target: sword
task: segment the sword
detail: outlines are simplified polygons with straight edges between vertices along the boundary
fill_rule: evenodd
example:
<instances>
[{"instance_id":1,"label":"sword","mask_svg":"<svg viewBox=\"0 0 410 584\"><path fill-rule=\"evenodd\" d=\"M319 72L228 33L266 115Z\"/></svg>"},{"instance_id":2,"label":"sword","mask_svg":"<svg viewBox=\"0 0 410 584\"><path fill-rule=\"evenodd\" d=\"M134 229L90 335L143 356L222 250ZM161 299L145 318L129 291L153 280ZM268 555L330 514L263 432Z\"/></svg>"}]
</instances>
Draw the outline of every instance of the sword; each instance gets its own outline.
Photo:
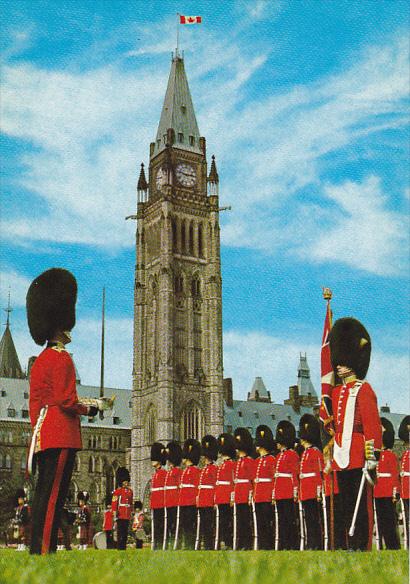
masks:
<instances>
[{"instance_id":1,"label":"sword","mask_svg":"<svg viewBox=\"0 0 410 584\"><path fill-rule=\"evenodd\" d=\"M299 511L300 531L300 551L303 551L305 546L305 531L304 527L303 508L302 501L299 500Z\"/></svg>"},{"instance_id":2,"label":"sword","mask_svg":"<svg viewBox=\"0 0 410 584\"><path fill-rule=\"evenodd\" d=\"M356 521L362 495L366 479L366 474L367 470L368 469L364 468L362 470L363 472L357 497L353 516L350 528L348 534L350 537L354 536Z\"/></svg>"},{"instance_id":3,"label":"sword","mask_svg":"<svg viewBox=\"0 0 410 584\"><path fill-rule=\"evenodd\" d=\"M324 527L324 551L328 551L328 524L327 513L326 496L324 492L322 492L322 503Z\"/></svg>"},{"instance_id":4,"label":"sword","mask_svg":"<svg viewBox=\"0 0 410 584\"><path fill-rule=\"evenodd\" d=\"M255 503L252 496L251 502L252 504L252 510L254 526L254 551L258 551L258 532L257 521Z\"/></svg>"},{"instance_id":5,"label":"sword","mask_svg":"<svg viewBox=\"0 0 410 584\"><path fill-rule=\"evenodd\" d=\"M33 474L34 467L33 463L36 446L37 438L47 413L48 407L47 405L41 409L34 428L30 444L27 463L27 471L30 476Z\"/></svg>"},{"instance_id":6,"label":"sword","mask_svg":"<svg viewBox=\"0 0 410 584\"><path fill-rule=\"evenodd\" d=\"M400 499L402 515L403 529L403 537L404 549L406 550L408 549L407 528L407 521L408 521L406 517L405 508L403 499L402 498Z\"/></svg>"},{"instance_id":7,"label":"sword","mask_svg":"<svg viewBox=\"0 0 410 584\"><path fill-rule=\"evenodd\" d=\"M195 551L197 551L199 546L200 530L200 513L198 508L197 515L197 525L196 534L195 547Z\"/></svg>"},{"instance_id":8,"label":"sword","mask_svg":"<svg viewBox=\"0 0 410 584\"><path fill-rule=\"evenodd\" d=\"M277 506L275 501L274 507L275 505L275 551L278 551L279 549L279 522L278 511Z\"/></svg>"},{"instance_id":9,"label":"sword","mask_svg":"<svg viewBox=\"0 0 410 584\"><path fill-rule=\"evenodd\" d=\"M234 520L233 529L233 551L236 551L237 539L237 514L236 503L234 503L233 508L233 522Z\"/></svg>"},{"instance_id":10,"label":"sword","mask_svg":"<svg viewBox=\"0 0 410 584\"><path fill-rule=\"evenodd\" d=\"M173 549L176 550L177 548L179 531L180 515L180 508L178 505L177 512L177 519L176 524L175 539Z\"/></svg>"},{"instance_id":11,"label":"sword","mask_svg":"<svg viewBox=\"0 0 410 584\"><path fill-rule=\"evenodd\" d=\"M164 510L164 524L163 543L163 550L166 550L167 538L167 531L168 527L167 522L167 507L165 507Z\"/></svg>"},{"instance_id":12,"label":"sword","mask_svg":"<svg viewBox=\"0 0 410 584\"><path fill-rule=\"evenodd\" d=\"M219 505L216 505L216 520L215 537L215 541L214 550L217 551L219 546Z\"/></svg>"},{"instance_id":13,"label":"sword","mask_svg":"<svg viewBox=\"0 0 410 584\"><path fill-rule=\"evenodd\" d=\"M380 534L379 531L377 513L376 508L375 499L373 499L374 523L375 525L376 547L376 548L379 552L381 548Z\"/></svg>"}]
</instances>

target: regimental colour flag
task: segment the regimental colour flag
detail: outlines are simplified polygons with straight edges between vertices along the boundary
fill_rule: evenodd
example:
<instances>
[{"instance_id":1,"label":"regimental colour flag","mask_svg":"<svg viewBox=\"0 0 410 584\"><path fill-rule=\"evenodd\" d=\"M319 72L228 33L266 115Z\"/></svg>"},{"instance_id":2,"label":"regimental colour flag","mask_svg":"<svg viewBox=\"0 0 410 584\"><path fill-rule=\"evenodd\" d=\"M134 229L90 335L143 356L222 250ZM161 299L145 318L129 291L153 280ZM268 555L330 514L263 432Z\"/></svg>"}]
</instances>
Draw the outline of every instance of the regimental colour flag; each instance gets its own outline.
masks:
<instances>
[{"instance_id":1,"label":"regimental colour flag","mask_svg":"<svg viewBox=\"0 0 410 584\"><path fill-rule=\"evenodd\" d=\"M200 16L191 16L179 15L180 17L180 24L201 24L202 22L202 17Z\"/></svg>"},{"instance_id":2,"label":"regimental colour flag","mask_svg":"<svg viewBox=\"0 0 410 584\"><path fill-rule=\"evenodd\" d=\"M324 425L325 432L330 435L334 435L333 427L332 396L332 392L334 384L334 374L331 362L330 348L328 339L332 324L332 312L330 306L330 301L332 297L332 291L328 288L323 288L323 295L327 302L327 307L322 341L321 356L321 403L319 415Z\"/></svg>"}]
</instances>

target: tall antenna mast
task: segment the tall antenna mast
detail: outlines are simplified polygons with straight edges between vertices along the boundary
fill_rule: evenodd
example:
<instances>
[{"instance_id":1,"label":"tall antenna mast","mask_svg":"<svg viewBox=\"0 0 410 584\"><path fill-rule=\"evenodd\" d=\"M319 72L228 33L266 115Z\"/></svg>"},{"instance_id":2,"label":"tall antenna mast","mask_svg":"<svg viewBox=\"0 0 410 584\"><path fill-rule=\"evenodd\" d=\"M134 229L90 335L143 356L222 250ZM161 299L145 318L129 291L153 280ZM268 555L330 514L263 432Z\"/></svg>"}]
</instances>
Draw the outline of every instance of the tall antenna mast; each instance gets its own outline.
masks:
<instances>
[{"instance_id":1,"label":"tall antenna mast","mask_svg":"<svg viewBox=\"0 0 410 584\"><path fill-rule=\"evenodd\" d=\"M101 341L101 359L100 380L100 398L104 397L104 357L105 335L105 287L103 287L102 306L102 318ZM103 413L104 412L100 411L100 419L103 419Z\"/></svg>"}]
</instances>

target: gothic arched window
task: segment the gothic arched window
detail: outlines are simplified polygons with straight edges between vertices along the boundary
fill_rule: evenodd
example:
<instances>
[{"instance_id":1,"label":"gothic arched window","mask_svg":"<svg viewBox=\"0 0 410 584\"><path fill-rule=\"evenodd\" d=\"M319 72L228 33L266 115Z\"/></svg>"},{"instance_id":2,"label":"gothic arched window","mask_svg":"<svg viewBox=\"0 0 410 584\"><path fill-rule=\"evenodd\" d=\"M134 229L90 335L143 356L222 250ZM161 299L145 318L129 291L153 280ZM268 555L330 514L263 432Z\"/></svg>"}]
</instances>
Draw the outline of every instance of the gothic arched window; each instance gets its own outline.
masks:
<instances>
[{"instance_id":1,"label":"gothic arched window","mask_svg":"<svg viewBox=\"0 0 410 584\"><path fill-rule=\"evenodd\" d=\"M177 252L178 250L178 238L177 223L175 218L173 218L172 221L172 247L174 252Z\"/></svg>"},{"instance_id":2,"label":"gothic arched window","mask_svg":"<svg viewBox=\"0 0 410 584\"><path fill-rule=\"evenodd\" d=\"M203 253L203 231L202 224L199 224L198 229L198 256L202 258L204 254Z\"/></svg>"},{"instance_id":3,"label":"gothic arched window","mask_svg":"<svg viewBox=\"0 0 410 584\"><path fill-rule=\"evenodd\" d=\"M186 251L186 231L185 222L183 219L181 222L181 239L180 237L181 245L181 253L185 253Z\"/></svg>"},{"instance_id":4,"label":"gothic arched window","mask_svg":"<svg viewBox=\"0 0 410 584\"><path fill-rule=\"evenodd\" d=\"M205 432L204 416L201 408L194 402L190 402L183 411L181 422L181 441L190 438L201 440L201 439Z\"/></svg>"},{"instance_id":5,"label":"gothic arched window","mask_svg":"<svg viewBox=\"0 0 410 584\"><path fill-rule=\"evenodd\" d=\"M89 459L88 468L88 472L90 473L94 473L95 471L95 460L93 456L92 455Z\"/></svg>"},{"instance_id":6,"label":"gothic arched window","mask_svg":"<svg viewBox=\"0 0 410 584\"><path fill-rule=\"evenodd\" d=\"M194 229L192 221L189 226L189 253L192 255L194 255Z\"/></svg>"},{"instance_id":7,"label":"gothic arched window","mask_svg":"<svg viewBox=\"0 0 410 584\"><path fill-rule=\"evenodd\" d=\"M155 442L156 430L156 414L154 406L151 404L148 408L145 415L144 423L145 443L150 445Z\"/></svg>"},{"instance_id":8,"label":"gothic arched window","mask_svg":"<svg viewBox=\"0 0 410 584\"><path fill-rule=\"evenodd\" d=\"M12 462L11 457L9 454L6 454L5 459L5 468L9 470L11 470L12 466Z\"/></svg>"}]
</instances>

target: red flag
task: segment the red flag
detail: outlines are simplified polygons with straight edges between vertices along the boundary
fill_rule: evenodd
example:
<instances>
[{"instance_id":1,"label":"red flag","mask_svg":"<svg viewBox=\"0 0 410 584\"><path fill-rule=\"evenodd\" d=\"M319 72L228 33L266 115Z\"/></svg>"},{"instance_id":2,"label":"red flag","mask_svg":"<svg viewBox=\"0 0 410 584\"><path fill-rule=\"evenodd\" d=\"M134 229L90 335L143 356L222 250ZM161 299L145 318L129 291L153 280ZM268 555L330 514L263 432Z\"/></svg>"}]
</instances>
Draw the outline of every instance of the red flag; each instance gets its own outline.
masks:
<instances>
[{"instance_id":1,"label":"red flag","mask_svg":"<svg viewBox=\"0 0 410 584\"><path fill-rule=\"evenodd\" d=\"M200 16L188 16L180 15L180 24L200 24L202 21L202 17Z\"/></svg>"},{"instance_id":2,"label":"red flag","mask_svg":"<svg viewBox=\"0 0 410 584\"><path fill-rule=\"evenodd\" d=\"M325 431L333 436L332 393L334 382L334 374L331 362L330 349L328 338L332 325L332 314L330 306L330 301L332 297L332 291L328 288L324 288L323 293L324 297L327 301L327 307L322 341L321 356L321 404L319 412L319 416L323 422Z\"/></svg>"}]
</instances>

